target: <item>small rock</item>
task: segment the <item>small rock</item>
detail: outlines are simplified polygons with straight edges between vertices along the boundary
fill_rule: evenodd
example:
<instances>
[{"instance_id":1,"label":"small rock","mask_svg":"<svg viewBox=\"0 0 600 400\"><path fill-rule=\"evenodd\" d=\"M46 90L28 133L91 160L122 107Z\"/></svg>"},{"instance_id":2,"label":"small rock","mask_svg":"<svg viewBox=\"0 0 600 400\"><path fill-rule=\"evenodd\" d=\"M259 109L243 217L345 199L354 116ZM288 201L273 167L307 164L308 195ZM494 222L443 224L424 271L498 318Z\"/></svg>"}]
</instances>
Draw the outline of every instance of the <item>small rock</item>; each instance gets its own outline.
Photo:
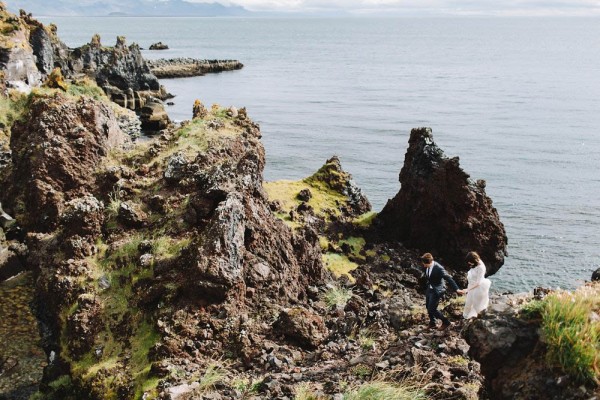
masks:
<instances>
[{"instance_id":1,"label":"small rock","mask_svg":"<svg viewBox=\"0 0 600 400\"><path fill-rule=\"evenodd\" d=\"M119 218L121 219L123 223L131 227L139 227L143 225L147 217L146 213L142 211L139 205L130 201L126 201L121 203L118 213Z\"/></svg>"},{"instance_id":2,"label":"small rock","mask_svg":"<svg viewBox=\"0 0 600 400\"><path fill-rule=\"evenodd\" d=\"M268 362L272 367L280 370L283 364L281 360L275 356L269 356L268 358Z\"/></svg>"},{"instance_id":3,"label":"small rock","mask_svg":"<svg viewBox=\"0 0 600 400\"><path fill-rule=\"evenodd\" d=\"M150 267L152 265L154 258L155 257L151 254L147 254L147 253L140 256L139 263L141 267L146 268Z\"/></svg>"},{"instance_id":4,"label":"small rock","mask_svg":"<svg viewBox=\"0 0 600 400\"><path fill-rule=\"evenodd\" d=\"M109 278L107 276L103 276L99 279L98 284L99 288L103 290L107 290L108 289L112 286L111 285Z\"/></svg>"},{"instance_id":5,"label":"small rock","mask_svg":"<svg viewBox=\"0 0 600 400\"><path fill-rule=\"evenodd\" d=\"M229 116L231 118L236 118L238 116L238 112L237 108L232 106L227 111L227 116Z\"/></svg>"},{"instance_id":6,"label":"small rock","mask_svg":"<svg viewBox=\"0 0 600 400\"><path fill-rule=\"evenodd\" d=\"M139 252L143 254L146 253L151 253L153 246L152 242L149 240L142 240L138 246L138 248Z\"/></svg>"},{"instance_id":7,"label":"small rock","mask_svg":"<svg viewBox=\"0 0 600 400\"><path fill-rule=\"evenodd\" d=\"M163 43L159 41L159 42L151 44L149 47L149 50L165 50L169 49L168 45Z\"/></svg>"},{"instance_id":8,"label":"small rock","mask_svg":"<svg viewBox=\"0 0 600 400\"><path fill-rule=\"evenodd\" d=\"M3 211L1 203L0 204L0 227L4 229L5 229L14 224L15 222L14 218L12 218L12 217Z\"/></svg>"},{"instance_id":9,"label":"small rock","mask_svg":"<svg viewBox=\"0 0 600 400\"><path fill-rule=\"evenodd\" d=\"M164 174L164 178L171 183L175 183L179 181L184 178L185 174L186 168L189 162L181 152L177 152L169 158Z\"/></svg>"},{"instance_id":10,"label":"small rock","mask_svg":"<svg viewBox=\"0 0 600 400\"><path fill-rule=\"evenodd\" d=\"M297 199L304 202L308 202L312 197L312 195L311 191L307 188L305 188L300 191L297 196Z\"/></svg>"},{"instance_id":11,"label":"small rock","mask_svg":"<svg viewBox=\"0 0 600 400\"><path fill-rule=\"evenodd\" d=\"M302 380L303 376L303 374L301 373L294 373L293 372L292 377L295 380L293 381L300 382Z\"/></svg>"}]
</instances>

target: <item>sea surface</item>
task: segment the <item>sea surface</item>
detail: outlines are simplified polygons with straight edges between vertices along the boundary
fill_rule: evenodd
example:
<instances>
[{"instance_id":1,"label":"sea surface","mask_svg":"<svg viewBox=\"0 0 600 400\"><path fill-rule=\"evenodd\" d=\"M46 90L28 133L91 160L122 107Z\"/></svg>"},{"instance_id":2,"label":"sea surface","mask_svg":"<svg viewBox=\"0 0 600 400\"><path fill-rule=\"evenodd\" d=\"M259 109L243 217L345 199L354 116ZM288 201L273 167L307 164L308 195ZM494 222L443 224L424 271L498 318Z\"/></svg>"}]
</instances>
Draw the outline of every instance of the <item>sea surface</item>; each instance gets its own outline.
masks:
<instances>
[{"instance_id":1,"label":"sea surface","mask_svg":"<svg viewBox=\"0 0 600 400\"><path fill-rule=\"evenodd\" d=\"M345 18L334 19L218 18L47 17L39 20L56 23L61 40L73 47L89 42L94 33L100 33L103 44L113 46L118 34L146 49L159 40L171 47L165 51L142 51L147 58L193 57L211 59L238 59L246 65L242 70L199 77L161 81L176 96L168 110L174 120L190 119L194 99L198 98L208 105L247 107L250 116L260 124L267 153L266 180L303 178L313 173L333 154L340 156L344 169L351 173L378 212L399 189L398 175L402 166L410 131L412 127L431 126L435 141L449 157L459 156L462 167L475 179L486 179L487 191L504 222L509 240L509 256L501 270L491 278L496 291L527 291L537 286L573 288L588 280L600 261L600 20L592 18Z\"/></svg>"}]
</instances>

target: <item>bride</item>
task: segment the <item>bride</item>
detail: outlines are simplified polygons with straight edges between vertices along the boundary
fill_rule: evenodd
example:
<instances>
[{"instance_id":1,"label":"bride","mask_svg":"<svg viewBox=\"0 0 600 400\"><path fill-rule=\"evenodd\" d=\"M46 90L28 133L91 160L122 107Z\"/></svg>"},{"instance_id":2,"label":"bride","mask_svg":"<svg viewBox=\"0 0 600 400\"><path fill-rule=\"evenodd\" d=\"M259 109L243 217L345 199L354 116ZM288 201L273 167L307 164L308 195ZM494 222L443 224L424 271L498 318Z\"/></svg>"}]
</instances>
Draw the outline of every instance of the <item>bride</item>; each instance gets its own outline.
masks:
<instances>
[{"instance_id":1,"label":"bride","mask_svg":"<svg viewBox=\"0 0 600 400\"><path fill-rule=\"evenodd\" d=\"M465 319L473 318L488 307L489 299L489 290L491 283L490 279L485 278L486 269L484 264L481 260L479 255L475 252L468 252L466 259L467 264L470 268L467 277L468 281L468 285L467 289L458 291L458 293L467 295L465 303L463 315Z\"/></svg>"}]
</instances>

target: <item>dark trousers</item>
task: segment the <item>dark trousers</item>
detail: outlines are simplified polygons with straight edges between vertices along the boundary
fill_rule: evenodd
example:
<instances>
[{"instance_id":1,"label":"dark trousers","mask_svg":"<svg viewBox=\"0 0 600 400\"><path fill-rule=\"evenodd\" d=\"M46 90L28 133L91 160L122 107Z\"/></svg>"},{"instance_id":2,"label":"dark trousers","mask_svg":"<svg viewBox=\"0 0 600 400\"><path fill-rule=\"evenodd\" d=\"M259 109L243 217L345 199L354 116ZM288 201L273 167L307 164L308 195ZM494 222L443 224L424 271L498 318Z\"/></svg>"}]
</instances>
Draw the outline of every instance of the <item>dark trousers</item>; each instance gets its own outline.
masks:
<instances>
[{"instance_id":1,"label":"dark trousers","mask_svg":"<svg viewBox=\"0 0 600 400\"><path fill-rule=\"evenodd\" d=\"M430 324L435 324L435 319L440 319L444 324L448 324L449 320L437 309L441 298L441 295L434 289L428 288L426 291L426 306L428 314L430 320Z\"/></svg>"}]
</instances>

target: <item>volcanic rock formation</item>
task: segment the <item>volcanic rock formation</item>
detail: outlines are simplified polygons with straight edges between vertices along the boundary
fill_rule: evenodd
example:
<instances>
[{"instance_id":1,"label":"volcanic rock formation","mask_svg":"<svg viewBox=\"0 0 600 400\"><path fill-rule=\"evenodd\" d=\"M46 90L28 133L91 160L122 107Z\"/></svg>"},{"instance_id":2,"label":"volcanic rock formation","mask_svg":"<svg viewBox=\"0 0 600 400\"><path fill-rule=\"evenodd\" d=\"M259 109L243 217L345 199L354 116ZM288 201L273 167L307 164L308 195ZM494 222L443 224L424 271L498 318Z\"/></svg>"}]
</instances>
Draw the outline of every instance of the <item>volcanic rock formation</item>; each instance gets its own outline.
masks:
<instances>
[{"instance_id":1,"label":"volcanic rock formation","mask_svg":"<svg viewBox=\"0 0 600 400\"><path fill-rule=\"evenodd\" d=\"M75 102L60 93L49 97L39 97L32 100L29 111L23 121L18 121L13 125L11 139L12 163L12 175L9 179L8 190L2 193L3 203L10 206L13 213L25 230L43 232L54 228L68 201L91 191L94 180L89 178L99 163L111 149L121 147L130 140L121 130L112 111L106 104L84 97Z\"/></svg>"},{"instance_id":2,"label":"volcanic rock formation","mask_svg":"<svg viewBox=\"0 0 600 400\"><path fill-rule=\"evenodd\" d=\"M5 27L0 45L0 66L4 73L4 80L8 87L14 87L24 91L40 86L57 66L66 79L79 79L82 75L93 79L113 101L126 108L138 110L144 106L149 98L164 99L170 96L151 72L136 43L127 47L124 37L118 37L115 47L106 47L102 45L99 35L94 35L90 43L71 50L57 37L57 29L55 25L45 26L24 12L17 16L8 13L4 5L0 3L0 18ZM167 116L163 111L162 120Z\"/></svg>"},{"instance_id":3,"label":"volcanic rock formation","mask_svg":"<svg viewBox=\"0 0 600 400\"><path fill-rule=\"evenodd\" d=\"M485 192L485 181L480 180L473 182L467 173L460 168L458 157L447 158L439 147L434 143L431 128L418 128L411 131L408 149L405 156L404 164L399 176L401 187L397 195L388 202L377 218L378 229L383 237L388 240L399 240L407 246L421 249L443 259L445 263L459 269L466 269L464 258L469 251L477 251L486 265L488 274L493 274L503 265L506 252L507 239L504 227L492 202Z\"/></svg>"}]
</instances>

